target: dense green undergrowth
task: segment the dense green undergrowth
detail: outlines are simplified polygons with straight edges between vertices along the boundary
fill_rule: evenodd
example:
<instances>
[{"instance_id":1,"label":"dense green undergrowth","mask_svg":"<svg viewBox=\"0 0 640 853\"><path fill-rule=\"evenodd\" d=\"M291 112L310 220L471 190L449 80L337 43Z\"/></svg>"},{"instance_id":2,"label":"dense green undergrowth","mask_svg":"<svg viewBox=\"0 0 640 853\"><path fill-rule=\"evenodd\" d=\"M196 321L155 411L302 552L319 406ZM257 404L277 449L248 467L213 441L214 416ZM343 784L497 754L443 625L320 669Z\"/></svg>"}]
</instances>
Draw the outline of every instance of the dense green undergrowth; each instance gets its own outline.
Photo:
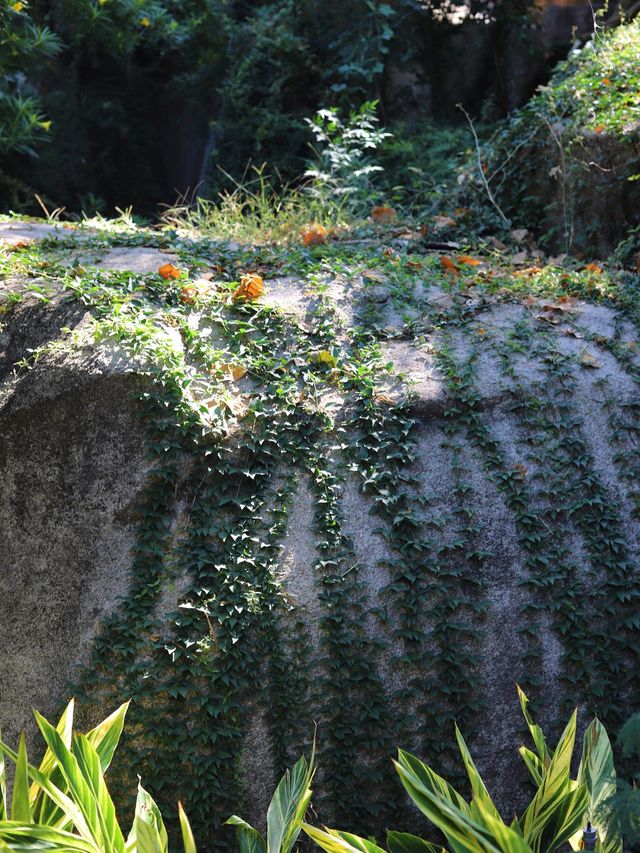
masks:
<instances>
[{"instance_id":1,"label":"dense green undergrowth","mask_svg":"<svg viewBox=\"0 0 640 853\"><path fill-rule=\"evenodd\" d=\"M532 720L526 695L519 689L520 700L533 749L521 745L519 752L537 789L522 816L504 824L475 764L461 731L456 727L456 740L472 793L470 803L442 777L412 754L400 748L394 765L411 800L456 853L553 853L570 845L572 850L589 849L604 853L621 853L623 840L632 841L638 836L637 792L633 792L622 808L617 798L617 782L612 750L606 730L596 718L584 733L582 753L576 779L571 778L577 715L574 711L555 748L551 748L541 728ZM168 853L168 835L161 812L148 792L139 783L134 820L126 841L105 779L120 739L129 702L121 707L84 736L74 727L74 702L70 702L55 727L37 712L33 712L47 748L38 769L29 763L23 735L17 752L0 741L0 843L6 851L44 850L95 853ZM376 842L344 831L321 829L306 822L312 796L311 784L316 771L313 750L308 762L303 756L281 778L266 812L266 836L238 815L230 816L225 823L235 827L240 853L290 853L296 846L302 831L327 853L386 853ZM388 829L385 840L390 853L446 853L446 847L409 833ZM184 853L196 853L196 842L183 807L178 808ZM16 764L10 799L6 785L5 756ZM637 752L637 738L631 732L638 722L637 715L628 722L627 745Z\"/></svg>"},{"instance_id":2,"label":"dense green undergrowth","mask_svg":"<svg viewBox=\"0 0 640 853\"><path fill-rule=\"evenodd\" d=\"M592 40L559 65L548 84L539 88L537 94L505 123L485 150L484 176L500 206L513 225L534 229L546 245L560 251L607 254L638 225L637 175L640 170L640 104L638 100L638 69L640 65L640 24L633 22L606 33L598 32ZM481 193L485 190L483 182L468 169L467 173Z\"/></svg>"}]
</instances>

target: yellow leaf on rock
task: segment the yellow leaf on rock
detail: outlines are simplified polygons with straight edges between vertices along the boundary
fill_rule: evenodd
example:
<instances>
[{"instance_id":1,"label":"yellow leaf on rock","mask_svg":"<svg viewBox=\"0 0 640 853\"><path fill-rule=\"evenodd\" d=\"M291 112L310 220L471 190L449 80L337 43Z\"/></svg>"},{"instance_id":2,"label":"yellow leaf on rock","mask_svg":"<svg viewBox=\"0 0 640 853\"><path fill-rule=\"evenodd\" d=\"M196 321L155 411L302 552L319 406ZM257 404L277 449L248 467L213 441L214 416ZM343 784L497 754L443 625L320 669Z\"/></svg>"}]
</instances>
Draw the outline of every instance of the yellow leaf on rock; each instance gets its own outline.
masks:
<instances>
[{"instance_id":1,"label":"yellow leaf on rock","mask_svg":"<svg viewBox=\"0 0 640 853\"><path fill-rule=\"evenodd\" d=\"M321 350L316 352L311 355L311 360L315 363L321 363L326 364L332 367L336 366L336 358L330 351L326 350Z\"/></svg>"}]
</instances>

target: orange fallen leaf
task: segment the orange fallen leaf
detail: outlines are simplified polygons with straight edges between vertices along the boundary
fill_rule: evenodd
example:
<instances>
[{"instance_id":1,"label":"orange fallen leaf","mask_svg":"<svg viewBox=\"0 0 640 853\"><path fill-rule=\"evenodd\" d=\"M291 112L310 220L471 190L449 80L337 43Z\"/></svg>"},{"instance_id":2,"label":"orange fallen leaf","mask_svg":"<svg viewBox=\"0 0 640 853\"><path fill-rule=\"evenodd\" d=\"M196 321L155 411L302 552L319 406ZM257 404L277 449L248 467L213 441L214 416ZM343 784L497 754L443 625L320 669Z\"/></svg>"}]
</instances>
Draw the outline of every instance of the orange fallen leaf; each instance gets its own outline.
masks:
<instances>
[{"instance_id":1,"label":"orange fallen leaf","mask_svg":"<svg viewBox=\"0 0 640 853\"><path fill-rule=\"evenodd\" d=\"M307 247L324 244L327 240L329 235L328 229L319 224L314 224L309 227L301 231L301 239L303 246Z\"/></svg>"},{"instance_id":2,"label":"orange fallen leaf","mask_svg":"<svg viewBox=\"0 0 640 853\"><path fill-rule=\"evenodd\" d=\"M587 271L589 271L599 275L603 272L602 268L598 265L594 263L590 263L586 265L584 269Z\"/></svg>"},{"instance_id":3,"label":"orange fallen leaf","mask_svg":"<svg viewBox=\"0 0 640 853\"><path fill-rule=\"evenodd\" d=\"M465 255L459 255L456 259L459 264L470 266L477 266L481 265L482 261L471 256Z\"/></svg>"},{"instance_id":4,"label":"orange fallen leaf","mask_svg":"<svg viewBox=\"0 0 640 853\"><path fill-rule=\"evenodd\" d=\"M410 260L406 262L406 267L409 269L413 270L417 270L422 269L423 264L422 263L422 262Z\"/></svg>"},{"instance_id":5,"label":"orange fallen leaf","mask_svg":"<svg viewBox=\"0 0 640 853\"><path fill-rule=\"evenodd\" d=\"M604 85L608 86L611 85L611 81L610 78L606 77L600 80L601 84Z\"/></svg>"},{"instance_id":6,"label":"orange fallen leaf","mask_svg":"<svg viewBox=\"0 0 640 853\"><path fill-rule=\"evenodd\" d=\"M601 124L598 124L594 129L595 134L600 134L605 130L605 126Z\"/></svg>"},{"instance_id":7,"label":"orange fallen leaf","mask_svg":"<svg viewBox=\"0 0 640 853\"><path fill-rule=\"evenodd\" d=\"M542 272L542 268L536 266L532 266L524 269L515 271L514 275L521 277L526 277L530 278Z\"/></svg>"},{"instance_id":8,"label":"orange fallen leaf","mask_svg":"<svg viewBox=\"0 0 640 853\"><path fill-rule=\"evenodd\" d=\"M374 222L382 224L394 222L397 217L396 211L392 207L382 205L378 206L374 206L371 211L371 217Z\"/></svg>"},{"instance_id":9,"label":"orange fallen leaf","mask_svg":"<svg viewBox=\"0 0 640 853\"><path fill-rule=\"evenodd\" d=\"M389 247L386 247L383 252L383 256L392 259L397 257L395 254L393 249Z\"/></svg>"},{"instance_id":10,"label":"orange fallen leaf","mask_svg":"<svg viewBox=\"0 0 640 853\"><path fill-rule=\"evenodd\" d=\"M259 298L264 291L264 282L261 276L255 273L250 273L241 277L240 283L233 293L232 298L233 301L250 301Z\"/></svg>"},{"instance_id":11,"label":"orange fallen leaf","mask_svg":"<svg viewBox=\"0 0 640 853\"><path fill-rule=\"evenodd\" d=\"M20 239L12 243L8 242L5 245L6 250L10 252L17 251L21 249L27 248L35 243L35 241L31 239Z\"/></svg>"},{"instance_id":12,"label":"orange fallen leaf","mask_svg":"<svg viewBox=\"0 0 640 853\"><path fill-rule=\"evenodd\" d=\"M450 258L444 255L440 256L440 263L445 272L452 275L457 275L459 268L454 261Z\"/></svg>"},{"instance_id":13,"label":"orange fallen leaf","mask_svg":"<svg viewBox=\"0 0 640 853\"><path fill-rule=\"evenodd\" d=\"M485 335L487 332L486 328L480 327L477 330L477 334L481 335Z\"/></svg>"},{"instance_id":14,"label":"orange fallen leaf","mask_svg":"<svg viewBox=\"0 0 640 853\"><path fill-rule=\"evenodd\" d=\"M180 277L180 272L174 265L170 263L166 263L158 269L158 273L166 280L176 279Z\"/></svg>"}]
</instances>

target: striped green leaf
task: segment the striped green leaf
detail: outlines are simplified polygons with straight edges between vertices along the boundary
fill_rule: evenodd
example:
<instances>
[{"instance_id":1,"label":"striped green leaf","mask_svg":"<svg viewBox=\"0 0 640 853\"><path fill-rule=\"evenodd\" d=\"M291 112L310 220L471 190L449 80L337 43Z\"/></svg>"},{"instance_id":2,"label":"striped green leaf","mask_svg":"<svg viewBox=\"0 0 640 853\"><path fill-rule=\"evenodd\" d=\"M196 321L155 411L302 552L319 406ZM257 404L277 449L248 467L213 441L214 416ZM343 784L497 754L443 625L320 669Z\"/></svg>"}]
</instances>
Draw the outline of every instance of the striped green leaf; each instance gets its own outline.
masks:
<instances>
[{"instance_id":1,"label":"striped green leaf","mask_svg":"<svg viewBox=\"0 0 640 853\"><path fill-rule=\"evenodd\" d=\"M111 823L110 813L101 813L101 806L107 799L102 800L98 794L99 784L95 778L85 777L84 773L93 774L97 766L99 771L99 762L93 761L91 766L86 765L81 756L80 762L75 754L67 748L57 730L38 712L34 712L38 725L48 747L52 750L67 787L69 795L82 814L86 825L92 838L98 846L107 849L112 842L122 838L114 829ZM116 847L115 850L124 850L124 842L121 847Z\"/></svg>"},{"instance_id":2,"label":"striped green leaf","mask_svg":"<svg viewBox=\"0 0 640 853\"><path fill-rule=\"evenodd\" d=\"M25 735L21 732L13 783L13 791L11 813L12 820L22 823L31 823L31 810L29 798L29 785L28 764Z\"/></svg>"},{"instance_id":3,"label":"striped green leaf","mask_svg":"<svg viewBox=\"0 0 640 853\"><path fill-rule=\"evenodd\" d=\"M5 763L5 755L4 751L0 745L0 820L4 820L8 817L7 806L6 770ZM1 745L1 732L0 730L0 743Z\"/></svg>"},{"instance_id":4,"label":"striped green leaf","mask_svg":"<svg viewBox=\"0 0 640 853\"><path fill-rule=\"evenodd\" d=\"M197 849L191 827L187 816L180 802L178 804L179 818L184 849L185 853L197 853Z\"/></svg>"},{"instance_id":5,"label":"striped green leaf","mask_svg":"<svg viewBox=\"0 0 640 853\"><path fill-rule=\"evenodd\" d=\"M139 784L133 825L126 843L126 851L131 851L137 853L168 853L168 836L158 806L148 792Z\"/></svg>"},{"instance_id":6,"label":"striped green leaf","mask_svg":"<svg viewBox=\"0 0 640 853\"><path fill-rule=\"evenodd\" d=\"M442 831L454 853L500 853L500 848L495 842L491 833L483 825L472 818L470 807L456 794L457 798L462 801L464 808L460 807L458 800L451 796L448 790L434 789L429 783L425 784L423 780L429 780L428 768L424 765L420 777L407 766L406 753L403 754L404 763L394 762L402 783L413 801L427 818ZM411 756L411 764L423 764Z\"/></svg>"},{"instance_id":7,"label":"striped green leaf","mask_svg":"<svg viewBox=\"0 0 640 853\"><path fill-rule=\"evenodd\" d=\"M316 844L329 853L385 853L385 851L374 843L352 834L330 829L321 830L303 822L302 828L305 832Z\"/></svg>"},{"instance_id":8,"label":"striped green leaf","mask_svg":"<svg viewBox=\"0 0 640 853\"><path fill-rule=\"evenodd\" d=\"M241 818L233 814L225 823L236 827L236 836L238 843L240 853L266 853L266 844L261 834L253 827Z\"/></svg>"},{"instance_id":9,"label":"striped green leaf","mask_svg":"<svg viewBox=\"0 0 640 853\"><path fill-rule=\"evenodd\" d=\"M387 831L387 846L389 853L447 853L442 846L433 844L417 836L403 832Z\"/></svg>"},{"instance_id":10,"label":"striped green leaf","mask_svg":"<svg viewBox=\"0 0 640 853\"><path fill-rule=\"evenodd\" d=\"M100 848L80 837L69 832L52 827L33 824L26 824L10 821L0 821L0 850L10 850L16 853L35 853L35 851L55 851L59 853L103 853Z\"/></svg>"},{"instance_id":11,"label":"striped green leaf","mask_svg":"<svg viewBox=\"0 0 640 853\"><path fill-rule=\"evenodd\" d=\"M303 755L293 767L287 770L278 785L268 808L267 817L267 853L290 853L300 833L300 824L307 810L312 794L310 785L314 770L313 767L314 757L313 753L308 763Z\"/></svg>"},{"instance_id":12,"label":"striped green leaf","mask_svg":"<svg viewBox=\"0 0 640 853\"><path fill-rule=\"evenodd\" d=\"M474 800L482 804L484 810L502 824L500 816L476 767L471 756L466 743L457 725L455 727L456 737L458 745L472 789Z\"/></svg>"},{"instance_id":13,"label":"striped green leaf","mask_svg":"<svg viewBox=\"0 0 640 853\"><path fill-rule=\"evenodd\" d=\"M523 715L524 715L530 733L537 751L538 757L542 763L543 767L547 768L551 760L551 753L547 745L544 735L540 726L534 723L528 709L529 701L523 690L517 684L517 689Z\"/></svg>"}]
</instances>

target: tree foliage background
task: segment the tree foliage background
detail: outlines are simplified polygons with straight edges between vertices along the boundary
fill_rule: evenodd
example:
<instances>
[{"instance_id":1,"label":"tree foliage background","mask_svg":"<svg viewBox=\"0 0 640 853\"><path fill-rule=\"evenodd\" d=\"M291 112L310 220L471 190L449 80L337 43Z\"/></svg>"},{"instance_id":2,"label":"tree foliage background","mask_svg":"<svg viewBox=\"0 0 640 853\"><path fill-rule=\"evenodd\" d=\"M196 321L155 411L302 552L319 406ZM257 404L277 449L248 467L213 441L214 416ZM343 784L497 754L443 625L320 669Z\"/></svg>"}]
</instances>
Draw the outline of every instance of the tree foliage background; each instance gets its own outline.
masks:
<instances>
[{"instance_id":1,"label":"tree foliage background","mask_svg":"<svg viewBox=\"0 0 640 853\"><path fill-rule=\"evenodd\" d=\"M231 177L238 178L249 163L273 162L288 181L303 173L310 138L304 119L324 107L352 108L376 98L385 124L402 123L404 132L418 141L428 120L455 117L458 101L476 113L494 118L526 99L548 72L537 34L532 0L470 0L456 4L448 0L275 0L35 0L16 2L0 0L0 201L4 207L28 210L35 192L71 210L112 210L115 204L148 211L198 187L206 194L215 194Z\"/></svg>"}]
</instances>

